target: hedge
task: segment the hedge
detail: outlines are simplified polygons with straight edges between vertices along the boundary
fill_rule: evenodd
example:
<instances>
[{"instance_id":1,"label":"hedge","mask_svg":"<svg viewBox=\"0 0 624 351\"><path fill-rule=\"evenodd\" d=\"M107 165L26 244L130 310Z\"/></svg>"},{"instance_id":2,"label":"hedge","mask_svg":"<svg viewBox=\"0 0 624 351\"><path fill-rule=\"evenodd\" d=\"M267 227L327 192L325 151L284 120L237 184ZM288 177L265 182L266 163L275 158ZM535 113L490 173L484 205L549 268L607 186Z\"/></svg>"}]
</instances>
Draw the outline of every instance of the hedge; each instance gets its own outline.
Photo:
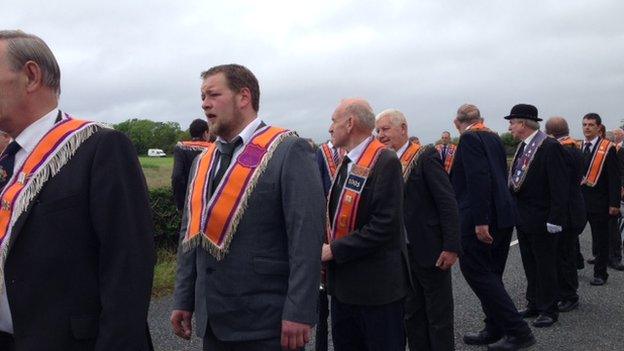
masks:
<instances>
[{"instance_id":1,"label":"hedge","mask_svg":"<svg viewBox=\"0 0 624 351\"><path fill-rule=\"evenodd\" d=\"M149 198L155 229L155 240L157 247L176 247L178 241L181 216L176 207L173 200L173 195L171 187L162 187L149 190Z\"/></svg>"}]
</instances>

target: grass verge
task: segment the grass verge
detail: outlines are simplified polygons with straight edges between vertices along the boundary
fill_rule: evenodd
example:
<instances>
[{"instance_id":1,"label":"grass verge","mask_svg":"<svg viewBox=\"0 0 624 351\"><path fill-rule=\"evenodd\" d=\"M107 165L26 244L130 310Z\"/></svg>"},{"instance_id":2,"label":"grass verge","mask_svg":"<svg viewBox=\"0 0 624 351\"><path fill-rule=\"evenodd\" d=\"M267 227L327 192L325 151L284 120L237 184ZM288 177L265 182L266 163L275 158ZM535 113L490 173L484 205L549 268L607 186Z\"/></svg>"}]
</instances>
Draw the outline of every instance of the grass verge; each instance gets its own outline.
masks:
<instances>
[{"instance_id":1,"label":"grass verge","mask_svg":"<svg viewBox=\"0 0 624 351\"><path fill-rule=\"evenodd\" d=\"M154 272L154 279L152 293L152 297L159 297L168 295L173 292L176 270L176 252L175 248L167 247L157 249L157 261Z\"/></svg>"}]
</instances>

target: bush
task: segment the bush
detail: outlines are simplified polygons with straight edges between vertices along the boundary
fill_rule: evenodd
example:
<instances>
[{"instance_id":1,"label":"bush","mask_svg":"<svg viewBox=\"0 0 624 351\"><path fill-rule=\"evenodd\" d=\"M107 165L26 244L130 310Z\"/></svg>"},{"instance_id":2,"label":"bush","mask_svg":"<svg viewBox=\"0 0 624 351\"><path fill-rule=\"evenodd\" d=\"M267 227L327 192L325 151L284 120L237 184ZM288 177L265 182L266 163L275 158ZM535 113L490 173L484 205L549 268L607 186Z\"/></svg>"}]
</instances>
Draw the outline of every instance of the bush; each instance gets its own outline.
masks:
<instances>
[{"instance_id":1,"label":"bush","mask_svg":"<svg viewBox=\"0 0 624 351\"><path fill-rule=\"evenodd\" d=\"M149 197L155 229L155 240L158 248L175 248L178 242L181 216L176 207L173 200L173 195L171 187L162 187L149 190Z\"/></svg>"}]
</instances>

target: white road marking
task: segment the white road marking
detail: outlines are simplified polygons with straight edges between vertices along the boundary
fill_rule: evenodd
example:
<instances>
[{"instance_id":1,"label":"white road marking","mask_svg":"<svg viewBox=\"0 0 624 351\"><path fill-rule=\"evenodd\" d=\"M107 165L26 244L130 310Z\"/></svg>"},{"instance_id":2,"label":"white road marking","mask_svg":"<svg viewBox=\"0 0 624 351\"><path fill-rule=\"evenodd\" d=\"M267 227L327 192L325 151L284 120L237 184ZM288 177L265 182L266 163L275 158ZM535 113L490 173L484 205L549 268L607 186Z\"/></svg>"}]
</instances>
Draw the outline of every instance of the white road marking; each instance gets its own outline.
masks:
<instances>
[{"instance_id":1,"label":"white road marking","mask_svg":"<svg viewBox=\"0 0 624 351\"><path fill-rule=\"evenodd\" d=\"M515 245L518 244L518 240L515 240L510 243L510 247Z\"/></svg>"}]
</instances>

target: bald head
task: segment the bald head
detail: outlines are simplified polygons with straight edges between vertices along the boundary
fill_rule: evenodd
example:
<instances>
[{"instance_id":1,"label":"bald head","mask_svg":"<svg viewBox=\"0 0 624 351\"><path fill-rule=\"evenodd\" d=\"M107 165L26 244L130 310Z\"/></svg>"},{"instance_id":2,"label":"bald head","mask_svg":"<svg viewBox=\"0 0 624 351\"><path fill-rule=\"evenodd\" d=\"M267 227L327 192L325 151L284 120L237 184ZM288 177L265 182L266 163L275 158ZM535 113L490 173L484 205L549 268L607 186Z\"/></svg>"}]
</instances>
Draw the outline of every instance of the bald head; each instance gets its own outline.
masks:
<instances>
[{"instance_id":1,"label":"bald head","mask_svg":"<svg viewBox=\"0 0 624 351\"><path fill-rule=\"evenodd\" d=\"M560 138L569 135L569 127L567 122L564 118L559 116L555 116L548 119L545 126L547 134L552 135L556 138Z\"/></svg>"},{"instance_id":2,"label":"bald head","mask_svg":"<svg viewBox=\"0 0 624 351\"><path fill-rule=\"evenodd\" d=\"M349 98L341 101L341 102L338 108L342 114L348 117L352 117L354 120L355 127L364 131L372 132L375 127L375 116L372 108L366 100L359 98Z\"/></svg>"},{"instance_id":3,"label":"bald head","mask_svg":"<svg viewBox=\"0 0 624 351\"><path fill-rule=\"evenodd\" d=\"M343 147L349 150L367 137L370 137L375 126L375 116L370 105L366 100L359 98L350 98L342 100L332 115L332 123L329 130L333 144L338 147Z\"/></svg>"}]
</instances>

